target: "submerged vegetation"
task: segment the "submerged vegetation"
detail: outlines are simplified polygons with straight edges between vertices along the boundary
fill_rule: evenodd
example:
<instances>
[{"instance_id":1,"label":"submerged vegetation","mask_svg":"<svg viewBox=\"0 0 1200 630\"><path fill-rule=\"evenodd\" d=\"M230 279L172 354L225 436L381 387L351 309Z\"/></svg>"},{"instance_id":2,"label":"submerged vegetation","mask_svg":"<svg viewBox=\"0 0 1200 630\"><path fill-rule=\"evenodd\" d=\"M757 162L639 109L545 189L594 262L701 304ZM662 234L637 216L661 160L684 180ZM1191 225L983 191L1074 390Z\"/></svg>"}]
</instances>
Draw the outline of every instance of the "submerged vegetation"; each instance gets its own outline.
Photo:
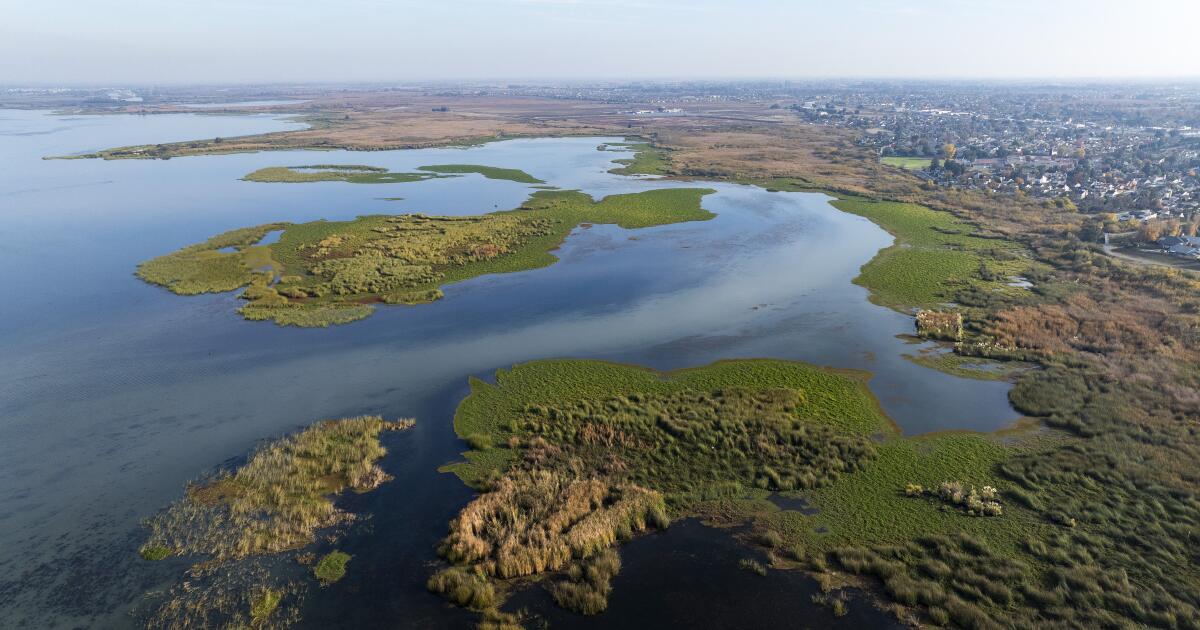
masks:
<instances>
[{"instance_id":1,"label":"submerged vegetation","mask_svg":"<svg viewBox=\"0 0 1200 630\"><path fill-rule=\"evenodd\" d=\"M413 427L413 420L387 421L373 415L348 419L324 421L301 432L264 444L235 471L224 471L188 487L184 497L146 522L151 534L138 552L144 559L158 561L174 555L196 560L189 573L191 581L168 591L147 621L152 627L221 627L247 620L261 627L284 625L295 618L295 606L303 592L304 582L275 563L279 554L296 551L316 542L317 530L349 522L354 516L334 506L334 497L343 491L368 492L389 478L376 463L386 452L380 442L381 432ZM335 550L322 558L312 572L322 584L332 584L343 577L350 555ZM286 613L278 612L283 601L293 602Z\"/></svg>"},{"instance_id":2,"label":"submerged vegetation","mask_svg":"<svg viewBox=\"0 0 1200 630\"><path fill-rule=\"evenodd\" d=\"M419 304L442 298L440 286L486 274L518 271L546 266L557 260L550 252L580 223L613 223L628 229L703 219L715 216L700 207L701 198L712 191L705 189L665 189L605 197L597 202L579 191L537 191L519 209L478 216L374 215L343 222L277 223L232 231L144 263L138 269L138 277L183 295L229 291L243 286L241 314L250 320L271 320L281 325L315 327L346 323L370 316L375 304ZM277 243L254 245L273 230L284 230Z\"/></svg>"}]
</instances>

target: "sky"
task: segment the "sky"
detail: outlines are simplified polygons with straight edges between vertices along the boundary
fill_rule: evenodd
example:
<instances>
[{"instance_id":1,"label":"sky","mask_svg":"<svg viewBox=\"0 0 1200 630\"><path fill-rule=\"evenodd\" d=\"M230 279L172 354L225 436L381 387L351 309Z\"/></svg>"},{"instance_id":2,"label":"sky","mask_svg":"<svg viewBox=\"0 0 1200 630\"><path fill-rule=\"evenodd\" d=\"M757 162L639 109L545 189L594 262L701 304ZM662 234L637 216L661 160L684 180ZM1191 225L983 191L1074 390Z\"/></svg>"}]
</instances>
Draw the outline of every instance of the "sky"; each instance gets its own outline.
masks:
<instances>
[{"instance_id":1,"label":"sky","mask_svg":"<svg viewBox=\"0 0 1200 630\"><path fill-rule=\"evenodd\" d=\"M198 83L567 79L571 80L817 78L836 77L994 79L1047 78L1123 79L1200 78L1200 0L320 0L0 0L0 83Z\"/></svg>"}]
</instances>

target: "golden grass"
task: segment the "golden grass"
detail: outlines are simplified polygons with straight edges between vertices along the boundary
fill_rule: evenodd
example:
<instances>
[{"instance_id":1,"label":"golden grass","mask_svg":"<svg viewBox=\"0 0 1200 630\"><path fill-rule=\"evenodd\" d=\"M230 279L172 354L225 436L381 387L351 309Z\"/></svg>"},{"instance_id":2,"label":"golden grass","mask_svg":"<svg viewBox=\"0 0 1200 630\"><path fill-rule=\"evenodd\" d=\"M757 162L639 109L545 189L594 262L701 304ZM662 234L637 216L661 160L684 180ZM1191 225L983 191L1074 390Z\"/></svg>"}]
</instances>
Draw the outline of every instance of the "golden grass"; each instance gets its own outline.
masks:
<instances>
[{"instance_id":1,"label":"golden grass","mask_svg":"<svg viewBox=\"0 0 1200 630\"><path fill-rule=\"evenodd\" d=\"M334 506L332 496L347 489L362 493L376 487L388 478L375 463L386 452L379 442L380 432L411 427L411 421L388 422L374 415L342 420L322 422L296 435L278 439L261 447L236 471L222 473L212 479L189 486L185 497L148 522L151 532L141 554L160 555L163 548L174 555L199 555L224 560L294 549L312 542L316 531L351 517Z\"/></svg>"}]
</instances>

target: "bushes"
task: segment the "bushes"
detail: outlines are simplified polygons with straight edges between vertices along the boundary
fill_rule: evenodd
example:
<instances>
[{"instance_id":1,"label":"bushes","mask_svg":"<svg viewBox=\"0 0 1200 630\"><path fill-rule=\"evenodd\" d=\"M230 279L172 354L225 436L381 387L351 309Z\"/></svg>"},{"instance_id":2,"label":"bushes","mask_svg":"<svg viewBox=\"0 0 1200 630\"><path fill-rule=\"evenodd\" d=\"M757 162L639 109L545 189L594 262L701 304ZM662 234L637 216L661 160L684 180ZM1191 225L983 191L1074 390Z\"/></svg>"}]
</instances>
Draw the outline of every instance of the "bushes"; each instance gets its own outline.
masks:
<instances>
[{"instance_id":1,"label":"bushes","mask_svg":"<svg viewBox=\"0 0 1200 630\"><path fill-rule=\"evenodd\" d=\"M928 492L920 485L910 483L906 484L904 491L906 497L920 497L928 495L934 495L946 504L962 507L966 514L972 516L998 516L1002 514L1002 506L999 500L999 494L995 487L985 485L978 492L973 485L969 489L963 483L956 481L951 482L947 481L941 483L936 493Z\"/></svg>"},{"instance_id":2,"label":"bushes","mask_svg":"<svg viewBox=\"0 0 1200 630\"><path fill-rule=\"evenodd\" d=\"M923 310L916 315L916 323L918 335L926 338L953 341L961 340L963 329L963 321L961 313L955 312Z\"/></svg>"},{"instance_id":3,"label":"bushes","mask_svg":"<svg viewBox=\"0 0 1200 630\"><path fill-rule=\"evenodd\" d=\"M331 584L340 580L345 576L346 568L351 556L343 552L335 550L322 557L314 568L314 574L323 585Z\"/></svg>"}]
</instances>

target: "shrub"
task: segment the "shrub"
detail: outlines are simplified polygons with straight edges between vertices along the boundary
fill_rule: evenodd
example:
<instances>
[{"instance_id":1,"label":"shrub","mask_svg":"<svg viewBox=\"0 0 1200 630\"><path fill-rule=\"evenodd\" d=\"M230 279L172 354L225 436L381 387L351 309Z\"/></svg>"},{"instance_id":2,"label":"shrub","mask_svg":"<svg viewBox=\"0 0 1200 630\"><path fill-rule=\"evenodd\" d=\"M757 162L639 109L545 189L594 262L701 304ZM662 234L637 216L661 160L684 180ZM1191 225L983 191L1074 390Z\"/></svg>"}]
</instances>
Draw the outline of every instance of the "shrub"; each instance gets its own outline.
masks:
<instances>
[{"instance_id":1,"label":"shrub","mask_svg":"<svg viewBox=\"0 0 1200 630\"><path fill-rule=\"evenodd\" d=\"M340 580L345 576L347 564L352 557L348 554L335 550L321 558L314 568L314 574L323 585L328 585Z\"/></svg>"}]
</instances>

